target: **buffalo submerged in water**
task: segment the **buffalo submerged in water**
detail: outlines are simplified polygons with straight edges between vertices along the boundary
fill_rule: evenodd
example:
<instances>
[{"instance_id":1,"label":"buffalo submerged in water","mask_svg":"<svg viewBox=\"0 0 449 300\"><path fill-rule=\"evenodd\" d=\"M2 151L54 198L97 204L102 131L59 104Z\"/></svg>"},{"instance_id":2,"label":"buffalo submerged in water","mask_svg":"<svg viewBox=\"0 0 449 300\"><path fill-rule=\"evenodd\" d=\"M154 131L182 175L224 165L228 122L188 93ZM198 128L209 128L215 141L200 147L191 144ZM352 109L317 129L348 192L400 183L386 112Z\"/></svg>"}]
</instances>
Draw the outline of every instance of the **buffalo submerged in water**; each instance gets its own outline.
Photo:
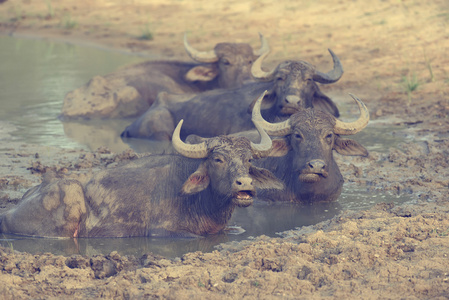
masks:
<instances>
[{"instance_id":1,"label":"buffalo submerged in water","mask_svg":"<svg viewBox=\"0 0 449 300\"><path fill-rule=\"evenodd\" d=\"M282 138L273 139L273 148L268 158L258 160L255 164L272 172L284 182L286 189L282 192L273 193L269 191L260 193L260 197L274 201L289 201L306 203L335 201L339 196L344 182L343 177L333 156L333 150L341 155L362 156L368 156L368 151L363 146L354 140L343 138L342 135L353 135L364 129L369 121L369 111L363 102L352 94L351 96L359 106L360 116L355 122L342 122L330 114L319 110L308 108L300 108L287 120L277 123L270 123L264 120L260 113L261 97L257 100L253 112L253 119L259 123L270 136L281 136ZM246 132L239 135L255 140L253 132ZM191 135L187 140L194 141L199 139Z\"/></svg>"},{"instance_id":2,"label":"buffalo submerged in water","mask_svg":"<svg viewBox=\"0 0 449 300\"><path fill-rule=\"evenodd\" d=\"M124 130L120 136L127 138L146 138L156 140L170 140L175 125L182 119L186 120L186 125L181 133L183 137L192 134L209 137L253 129L250 113L255 101L260 94L267 90L262 105L264 117L269 121L286 120L297 108L312 107L328 112L337 117L339 113L338 109L334 102L321 91L317 83L330 84L339 80L343 73L343 69L337 56L329 49L334 65L333 69L326 73L320 72L312 65L304 61L284 61L271 71L267 72L262 71L261 65L268 52L260 56L252 65L251 72L256 81L237 88L207 91L197 95L160 93L155 103L141 116Z\"/></svg>"},{"instance_id":3,"label":"buffalo submerged in water","mask_svg":"<svg viewBox=\"0 0 449 300\"><path fill-rule=\"evenodd\" d=\"M191 93L197 93L213 89L238 87L253 80L251 76L251 67L254 61L261 55L269 52L269 47L265 38L260 34L261 48L254 51L248 43L218 43L212 51L198 51L189 44L185 34L184 39L184 46L187 53L195 62L165 61L149 61L129 66L105 76L96 76L83 86L68 93L65 97L60 118L64 120L77 119L134 117L143 114L154 101L160 92L167 92L180 94Z\"/></svg>"},{"instance_id":4,"label":"buffalo submerged in water","mask_svg":"<svg viewBox=\"0 0 449 300\"><path fill-rule=\"evenodd\" d=\"M197 145L186 144L179 138L182 122L178 124L173 136L173 146L182 155L157 155L145 157L116 168L104 170L83 181L51 175L45 177L43 183L27 191L17 206L1 216L0 232L32 236L55 237L120 237L143 236L198 236L218 233L224 229L235 207L245 207L251 205L256 194L256 189L283 189L283 185L271 172L253 165L251 160L264 157L271 152L271 138L255 123L261 136L261 142L256 144L243 137L221 136L207 139Z\"/></svg>"}]
</instances>

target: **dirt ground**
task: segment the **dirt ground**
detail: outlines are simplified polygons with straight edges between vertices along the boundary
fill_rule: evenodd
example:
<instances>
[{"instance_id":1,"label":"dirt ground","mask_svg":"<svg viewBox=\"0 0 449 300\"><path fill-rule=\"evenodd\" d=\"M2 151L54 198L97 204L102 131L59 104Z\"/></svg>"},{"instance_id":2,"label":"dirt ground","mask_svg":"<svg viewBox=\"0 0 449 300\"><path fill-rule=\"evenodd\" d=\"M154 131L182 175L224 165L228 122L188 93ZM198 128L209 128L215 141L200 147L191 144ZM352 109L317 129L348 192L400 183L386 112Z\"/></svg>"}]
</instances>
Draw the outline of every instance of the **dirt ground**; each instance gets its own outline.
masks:
<instances>
[{"instance_id":1,"label":"dirt ground","mask_svg":"<svg viewBox=\"0 0 449 300\"><path fill-rule=\"evenodd\" d=\"M182 45L183 32L189 32L189 42L199 49L209 50L218 42L248 42L258 48L258 31L266 36L272 49L267 65L289 58L306 60L325 72L332 67L327 49L331 48L342 61L345 73L338 83L322 87L323 91L349 103L348 92L357 94L371 110L372 124L406 127L405 133L413 140L382 152L371 151L369 158L336 157L346 181L373 190L409 193L417 203L398 206L379 204L367 211L346 211L331 220L297 230L288 231L278 238L259 237L245 242L222 244L212 253L194 252L172 260L149 254L142 257L122 256L115 252L89 257L75 255L68 257L49 254L33 255L0 247L0 294L2 299L114 298L225 299L257 298L308 299L449 299L449 138L449 2L445 0L415 1L386 0L382 1L236 0L229 1L171 0L166 1L70 0L50 1L10 0L0 2L0 33L15 36L29 36L188 60ZM2 142L0 153L0 212L13 207L25 189L39 183L44 172L49 170L87 172L134 157L132 152L114 154L103 148L92 152Z\"/></svg>"}]
</instances>

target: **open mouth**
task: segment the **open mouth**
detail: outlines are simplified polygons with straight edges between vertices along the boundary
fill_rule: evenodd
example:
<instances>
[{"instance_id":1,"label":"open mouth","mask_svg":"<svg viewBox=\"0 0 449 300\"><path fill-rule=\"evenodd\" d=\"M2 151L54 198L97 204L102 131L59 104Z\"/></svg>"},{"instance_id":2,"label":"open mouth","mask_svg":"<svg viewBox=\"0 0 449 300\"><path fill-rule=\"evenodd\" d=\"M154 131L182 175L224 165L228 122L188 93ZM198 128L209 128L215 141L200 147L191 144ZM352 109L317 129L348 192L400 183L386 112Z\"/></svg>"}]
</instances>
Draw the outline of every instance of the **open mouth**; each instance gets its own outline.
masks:
<instances>
[{"instance_id":1,"label":"open mouth","mask_svg":"<svg viewBox=\"0 0 449 300\"><path fill-rule=\"evenodd\" d=\"M251 199L253 198L254 194L252 191L239 191L236 196L237 200L238 199L246 200Z\"/></svg>"},{"instance_id":2,"label":"open mouth","mask_svg":"<svg viewBox=\"0 0 449 300\"><path fill-rule=\"evenodd\" d=\"M321 180L321 178L323 178L325 177L319 174L313 173L307 173L305 174L300 174L299 177L299 181L307 183L315 183Z\"/></svg>"},{"instance_id":3,"label":"open mouth","mask_svg":"<svg viewBox=\"0 0 449 300\"><path fill-rule=\"evenodd\" d=\"M247 190L249 191L240 191L235 194L234 198L234 202L237 206L242 207L246 207L252 204L253 202L254 193L255 192Z\"/></svg>"}]
</instances>

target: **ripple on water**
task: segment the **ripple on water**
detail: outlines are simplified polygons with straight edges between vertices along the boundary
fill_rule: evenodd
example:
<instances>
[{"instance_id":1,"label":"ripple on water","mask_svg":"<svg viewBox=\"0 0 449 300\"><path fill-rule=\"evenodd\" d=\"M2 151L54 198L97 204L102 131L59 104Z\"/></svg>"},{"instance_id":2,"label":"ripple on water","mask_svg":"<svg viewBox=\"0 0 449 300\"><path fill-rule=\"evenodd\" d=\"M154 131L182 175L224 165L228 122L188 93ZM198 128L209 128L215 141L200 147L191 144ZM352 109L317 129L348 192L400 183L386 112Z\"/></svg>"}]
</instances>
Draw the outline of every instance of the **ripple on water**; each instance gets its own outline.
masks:
<instances>
[{"instance_id":1,"label":"ripple on water","mask_svg":"<svg viewBox=\"0 0 449 300\"><path fill-rule=\"evenodd\" d=\"M378 203L389 203L400 204L411 201L411 196L407 194L394 195L389 193L371 193L359 188L354 189L351 188L344 190L338 201L332 203L308 205L302 205L290 203L281 203L269 204L256 201L254 205L246 208L237 208L228 224L244 230L241 234L219 234L203 238L194 239L150 238L141 237L131 238L110 238L51 239L22 237L11 235L0 235L0 245L14 248L15 250L36 253L50 252L56 254L65 255L80 254L85 255L108 254L113 251L117 251L120 255L134 255L138 257L149 252L172 258L181 256L186 253L195 251L212 252L218 244L227 242L240 241L262 235L277 237L280 232L311 225L330 219L343 210L363 210L368 209Z\"/></svg>"}]
</instances>

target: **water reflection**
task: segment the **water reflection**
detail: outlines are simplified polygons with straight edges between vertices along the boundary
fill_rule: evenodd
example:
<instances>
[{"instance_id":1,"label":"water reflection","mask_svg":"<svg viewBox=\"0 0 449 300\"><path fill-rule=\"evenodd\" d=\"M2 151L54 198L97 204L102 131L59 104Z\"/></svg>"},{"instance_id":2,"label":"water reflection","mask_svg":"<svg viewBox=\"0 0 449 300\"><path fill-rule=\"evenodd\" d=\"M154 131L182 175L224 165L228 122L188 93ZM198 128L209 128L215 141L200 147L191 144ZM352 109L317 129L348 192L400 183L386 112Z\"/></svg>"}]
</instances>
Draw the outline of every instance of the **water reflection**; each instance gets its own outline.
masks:
<instances>
[{"instance_id":1,"label":"water reflection","mask_svg":"<svg viewBox=\"0 0 449 300\"><path fill-rule=\"evenodd\" d=\"M143 139L128 138L122 139L119 134L134 120L124 119L119 120L92 120L81 122L63 122L64 133L70 138L80 144L86 146L91 150L95 150L101 147L106 147L115 153L119 153L130 148L139 153L149 152L156 153L166 153L174 151L169 141L154 141Z\"/></svg>"},{"instance_id":2,"label":"water reflection","mask_svg":"<svg viewBox=\"0 0 449 300\"><path fill-rule=\"evenodd\" d=\"M0 36L0 98L3 106L0 112L0 118L3 128L10 127L11 135L13 139L30 143L71 148L80 148L95 150L102 145L117 153L127 149L132 148L137 152L149 152L158 153L167 149L167 144L135 139L127 139L123 141L119 138L120 133L134 120L111 120L88 122L69 122L63 123L56 118L60 113L65 94L83 85L95 75L104 75L113 71L122 66L144 60L143 58L120 53L62 43L38 40L22 39ZM369 150L384 152L410 137L401 133L402 127L384 126L371 121L367 128L353 137L360 142ZM358 114L357 109L349 99L332 96L339 106L343 118L351 118Z\"/></svg>"},{"instance_id":3,"label":"water reflection","mask_svg":"<svg viewBox=\"0 0 449 300\"><path fill-rule=\"evenodd\" d=\"M57 118L60 112L65 94L70 91L84 84L95 75L102 75L112 72L121 66L143 60L143 58L63 43L38 40L22 39L0 36L0 93L2 108L0 112L0 120L14 126L10 134L15 140L44 145L50 145L64 147L86 147L76 141L73 141L64 134L63 125Z\"/></svg>"},{"instance_id":4,"label":"water reflection","mask_svg":"<svg viewBox=\"0 0 449 300\"><path fill-rule=\"evenodd\" d=\"M295 203L275 203L257 202L253 205L246 208L237 208L229 223L231 225L239 226L246 230L241 236L246 238L252 236L266 235L273 237L277 235L277 233L299 227L311 225L331 218L337 214L342 208L341 204L338 202L309 205L303 205Z\"/></svg>"},{"instance_id":5,"label":"water reflection","mask_svg":"<svg viewBox=\"0 0 449 300\"><path fill-rule=\"evenodd\" d=\"M289 203L275 203L255 202L253 206L245 208L237 208L228 225L240 227L245 232L238 234L223 233L202 238L181 239L163 238L107 238L53 239L21 237L12 235L6 235L0 236L0 245L7 247L12 247L16 250L37 253L50 252L56 254L66 255L79 254L85 255L108 254L114 250L123 255L133 255L137 257L150 252L172 258L181 256L186 253L195 251L210 252L214 250L216 245L225 242L240 241L253 237L264 235L275 237L277 233L301 227L315 224L333 217L343 210L356 210L367 209L378 203L384 202L398 204L410 201L410 195L396 195L381 193L369 193L359 188L345 189L337 202L311 205L304 205Z\"/></svg>"},{"instance_id":6,"label":"water reflection","mask_svg":"<svg viewBox=\"0 0 449 300\"><path fill-rule=\"evenodd\" d=\"M0 245L6 247L12 247L14 250L36 254L45 253L50 253L67 256L78 254L91 256L101 254L108 254L115 250L122 255L132 255L139 257L146 253L152 253L171 258L179 257L186 253L197 251L210 252L213 250L215 245L229 241L228 235L224 234L211 236L206 238L188 239L176 238L178 239L162 238L90 238L68 239L31 238L6 234L0 235Z\"/></svg>"}]
</instances>

